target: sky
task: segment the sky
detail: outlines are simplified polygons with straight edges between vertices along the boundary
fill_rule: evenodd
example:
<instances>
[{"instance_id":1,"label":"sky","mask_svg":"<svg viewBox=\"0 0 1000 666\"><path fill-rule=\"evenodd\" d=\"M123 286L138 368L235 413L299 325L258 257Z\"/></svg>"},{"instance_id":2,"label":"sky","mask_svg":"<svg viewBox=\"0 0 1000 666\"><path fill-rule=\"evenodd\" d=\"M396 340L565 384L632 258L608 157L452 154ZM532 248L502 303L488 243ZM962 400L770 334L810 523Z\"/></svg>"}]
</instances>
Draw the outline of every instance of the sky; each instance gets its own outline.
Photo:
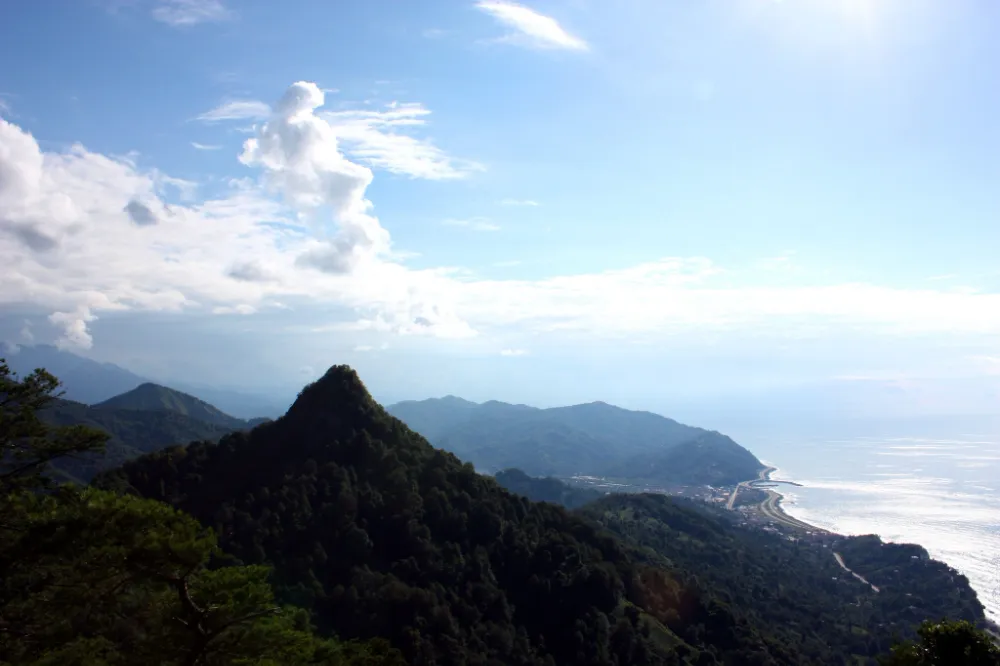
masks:
<instances>
[{"instance_id":1,"label":"sky","mask_svg":"<svg viewBox=\"0 0 1000 666\"><path fill-rule=\"evenodd\" d=\"M10 354L23 344L48 343L152 377L267 390L293 390L338 362L354 366L376 396L388 401L450 394L544 405L597 400L665 412L739 404L769 414L788 408L899 414L1000 412L1000 99L993 63L1000 62L1000 5L970 0L540 0L519 4L497 0L329 2L313 0L44 0L0 5L0 336Z\"/></svg>"}]
</instances>

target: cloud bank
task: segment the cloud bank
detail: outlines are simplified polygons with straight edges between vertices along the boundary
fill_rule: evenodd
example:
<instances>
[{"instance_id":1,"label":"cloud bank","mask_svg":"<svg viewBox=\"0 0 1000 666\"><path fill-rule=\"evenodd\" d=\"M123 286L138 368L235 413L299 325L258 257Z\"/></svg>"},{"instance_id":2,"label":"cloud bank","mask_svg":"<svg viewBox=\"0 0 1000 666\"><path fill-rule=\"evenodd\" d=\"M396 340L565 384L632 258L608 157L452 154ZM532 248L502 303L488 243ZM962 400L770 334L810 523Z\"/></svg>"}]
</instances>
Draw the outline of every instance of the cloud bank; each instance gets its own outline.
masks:
<instances>
[{"instance_id":1,"label":"cloud bank","mask_svg":"<svg viewBox=\"0 0 1000 666\"><path fill-rule=\"evenodd\" d=\"M0 120L0 307L40 307L62 334L61 345L85 347L91 344L90 323L109 312L191 312L211 316L253 316L275 308L348 312L315 331L354 331L452 338L479 336L494 340L490 349L518 350L518 335L624 339L660 343L668 336L719 331L743 337L765 335L780 338L853 334L942 336L950 340L1000 334L1000 294L948 288L906 289L859 283L773 286L774 271L758 267L743 272L724 268L705 258L667 257L621 269L524 279L483 279L471 270L446 266L416 270L400 262L389 231L374 214L367 190L379 171L394 173L398 167L413 178L438 179L441 167L416 160L407 141L383 146L383 157L360 161L344 147L358 141L350 122L381 132L393 122L415 122L422 117L415 106L345 116L324 111L325 94L314 83L298 82L290 86L237 156L249 175L212 198L198 198L198 186L140 166L130 159L102 155L77 144L63 151L43 151L33 136L11 122Z\"/></svg>"}]
</instances>

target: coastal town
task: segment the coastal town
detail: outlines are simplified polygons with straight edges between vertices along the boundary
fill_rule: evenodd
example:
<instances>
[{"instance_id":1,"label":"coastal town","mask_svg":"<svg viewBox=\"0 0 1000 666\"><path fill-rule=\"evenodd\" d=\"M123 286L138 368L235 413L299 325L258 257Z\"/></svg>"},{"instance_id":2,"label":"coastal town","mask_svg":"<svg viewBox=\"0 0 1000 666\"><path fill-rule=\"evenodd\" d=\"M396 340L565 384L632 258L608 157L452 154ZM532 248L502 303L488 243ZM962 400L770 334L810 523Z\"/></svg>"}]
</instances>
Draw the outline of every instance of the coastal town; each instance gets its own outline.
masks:
<instances>
[{"instance_id":1,"label":"coastal town","mask_svg":"<svg viewBox=\"0 0 1000 666\"><path fill-rule=\"evenodd\" d=\"M600 477L580 475L561 480L573 486L593 489L607 493L656 493L697 500L734 512L734 518L742 525L782 534L791 539L811 538L825 540L834 535L826 530L806 523L787 514L781 506L782 496L774 488L780 485L801 487L797 482L773 480L769 477L777 470L773 467L766 467L760 471L758 478L741 482L735 485L657 485L635 484L626 479L611 479Z\"/></svg>"}]
</instances>

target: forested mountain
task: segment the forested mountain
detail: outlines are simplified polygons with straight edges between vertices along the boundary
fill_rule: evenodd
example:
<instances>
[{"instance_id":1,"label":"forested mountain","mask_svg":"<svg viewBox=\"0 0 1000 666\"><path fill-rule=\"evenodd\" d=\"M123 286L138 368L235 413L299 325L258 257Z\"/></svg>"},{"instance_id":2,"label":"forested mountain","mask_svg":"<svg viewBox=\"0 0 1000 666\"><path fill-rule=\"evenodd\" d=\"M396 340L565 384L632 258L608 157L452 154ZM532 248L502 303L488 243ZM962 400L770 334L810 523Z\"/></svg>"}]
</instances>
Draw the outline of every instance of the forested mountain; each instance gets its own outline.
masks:
<instances>
[{"instance_id":1,"label":"forested mountain","mask_svg":"<svg viewBox=\"0 0 1000 666\"><path fill-rule=\"evenodd\" d=\"M887 648L894 631L910 635L919 615L981 618L982 610L958 580L932 575L913 584L923 595L915 610L899 608L899 597L879 597L839 569L828 551L735 527L723 517L658 496L609 496L572 515L561 507L517 497L449 453L437 450L374 402L351 369L337 366L305 389L285 416L247 432L230 433L219 442L162 450L99 477L97 485L171 503L217 531L221 547L244 564L272 564L278 598L310 609L320 630L347 638L386 637L413 664L790 664L873 663L870 657Z\"/></svg>"},{"instance_id":2,"label":"forested mountain","mask_svg":"<svg viewBox=\"0 0 1000 666\"><path fill-rule=\"evenodd\" d=\"M99 409L126 409L146 411L172 412L183 415L195 420L233 430L249 426L248 422L231 416L204 401L185 393L152 383L146 382L127 392L113 397L93 406Z\"/></svg>"},{"instance_id":3,"label":"forested mountain","mask_svg":"<svg viewBox=\"0 0 1000 666\"><path fill-rule=\"evenodd\" d=\"M947 616L982 625L986 616L966 577L939 561L932 560L924 548L909 544L885 544L877 536L843 537L793 541L776 534L737 526L738 515L701 502L648 494L594 496L596 491L574 488L556 479L533 479L516 469L496 474L496 480L512 491L535 500L558 502L566 506L584 507L576 513L600 523L633 547L643 562L663 563L683 576L696 578L701 588L727 603L738 616L755 625L772 627L784 642L800 642L805 653L816 659L834 659L835 654L874 655L885 652L896 634L909 636L920 621ZM879 589L878 593L843 570L832 555L838 552L854 570Z\"/></svg>"},{"instance_id":4,"label":"forested mountain","mask_svg":"<svg viewBox=\"0 0 1000 666\"><path fill-rule=\"evenodd\" d=\"M450 451L487 473L514 467L534 476L570 476L579 474L620 478L651 484L726 484L754 478L764 466L751 453L720 433L695 428L652 413L626 410L600 402L557 408L541 409L492 401L481 405L450 396L445 398L397 403L387 409L436 445Z\"/></svg>"},{"instance_id":5,"label":"forested mountain","mask_svg":"<svg viewBox=\"0 0 1000 666\"><path fill-rule=\"evenodd\" d=\"M946 616L983 624L985 611L965 577L946 565L928 558L909 560L910 547L891 546L869 538L840 537L824 542L790 539L755 528L736 527L729 512L694 501L645 494L609 496L586 506L579 513L607 527L656 563L663 558L688 581L697 580L701 590L729 608L739 621L769 628L780 643L798 645L803 654L820 663L839 663L845 654L873 656L886 652L897 636L911 636L918 623ZM840 551L852 569L866 577L886 568L906 568L891 581L874 576L882 583L878 592L841 569L832 553ZM904 563L895 551L906 552Z\"/></svg>"},{"instance_id":6,"label":"forested mountain","mask_svg":"<svg viewBox=\"0 0 1000 666\"><path fill-rule=\"evenodd\" d=\"M105 451L61 459L54 463L54 469L63 479L87 483L98 471L117 467L127 461L171 445L202 440L216 440L235 428L208 423L177 412L158 410L144 410L104 407L93 407L66 400L56 400L41 413L42 420L57 426L82 425L98 429L110 435Z\"/></svg>"}]
</instances>

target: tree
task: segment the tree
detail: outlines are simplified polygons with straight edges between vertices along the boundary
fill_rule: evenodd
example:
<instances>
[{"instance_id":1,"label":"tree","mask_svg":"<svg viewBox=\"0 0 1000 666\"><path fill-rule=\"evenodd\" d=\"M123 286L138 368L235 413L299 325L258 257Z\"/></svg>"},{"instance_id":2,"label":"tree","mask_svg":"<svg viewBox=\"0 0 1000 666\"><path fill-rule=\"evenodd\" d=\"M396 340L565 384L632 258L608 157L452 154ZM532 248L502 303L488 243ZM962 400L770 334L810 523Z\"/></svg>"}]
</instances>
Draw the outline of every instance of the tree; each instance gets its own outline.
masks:
<instances>
[{"instance_id":1,"label":"tree","mask_svg":"<svg viewBox=\"0 0 1000 666\"><path fill-rule=\"evenodd\" d=\"M919 642L906 642L893 647L891 655L881 660L882 666L1000 666L1000 649L994 643L990 636L967 621L949 621L931 622L923 622L918 630Z\"/></svg>"},{"instance_id":2,"label":"tree","mask_svg":"<svg viewBox=\"0 0 1000 666\"><path fill-rule=\"evenodd\" d=\"M314 637L306 611L277 606L268 579L269 569L262 566L212 566L222 560L215 535L182 512L159 502L104 491L55 485L44 475L49 462L65 456L101 450L104 434L82 427L52 428L39 419L38 411L54 401L58 381L41 369L19 381L0 360L0 510L0 664L80 666L128 666L153 663L171 666L278 665L312 664L382 666L401 663L398 653L384 642L344 643Z\"/></svg>"},{"instance_id":3,"label":"tree","mask_svg":"<svg viewBox=\"0 0 1000 666\"><path fill-rule=\"evenodd\" d=\"M0 358L0 498L5 498L24 490L35 490L52 485L45 473L50 462L56 459L103 451L108 436L103 432L82 426L50 427L39 418L39 413L58 399L59 380L45 370L39 369L20 379L9 367L4 359Z\"/></svg>"}]
</instances>

